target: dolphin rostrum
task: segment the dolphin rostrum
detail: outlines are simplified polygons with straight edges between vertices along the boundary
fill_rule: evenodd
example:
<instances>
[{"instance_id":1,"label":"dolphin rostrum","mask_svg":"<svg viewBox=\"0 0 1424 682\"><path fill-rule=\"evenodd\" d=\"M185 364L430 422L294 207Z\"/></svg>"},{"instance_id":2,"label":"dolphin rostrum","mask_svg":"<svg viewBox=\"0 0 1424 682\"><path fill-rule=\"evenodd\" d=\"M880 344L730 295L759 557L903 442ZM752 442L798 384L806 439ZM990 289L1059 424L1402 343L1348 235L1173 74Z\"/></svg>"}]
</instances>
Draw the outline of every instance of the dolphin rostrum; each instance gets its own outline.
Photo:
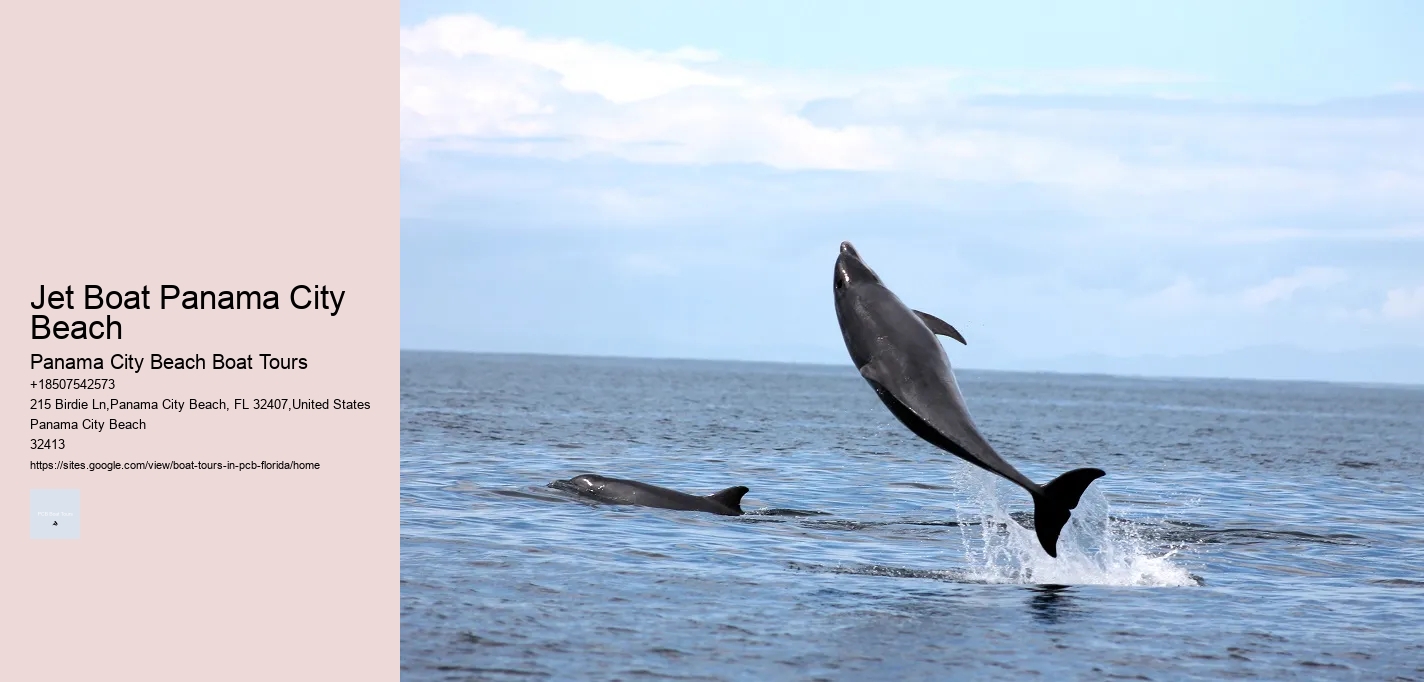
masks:
<instances>
[{"instance_id":1,"label":"dolphin rostrum","mask_svg":"<svg viewBox=\"0 0 1424 682\"><path fill-rule=\"evenodd\" d=\"M849 242L842 242L834 273L834 297L837 316L846 346L856 367L895 417L922 439L965 460L1011 481L1028 491L1034 502L1035 533L1045 552L1056 558L1056 541L1087 486L1105 472L1095 468L1074 469L1040 487L1004 460L977 430L969 414L937 334L966 343L962 335L949 324L929 314L910 309L882 283Z\"/></svg>"},{"instance_id":2,"label":"dolphin rostrum","mask_svg":"<svg viewBox=\"0 0 1424 682\"><path fill-rule=\"evenodd\" d=\"M611 504L622 504L691 511L699 511L732 516L743 515L739 502L749 489L744 486L735 486L707 496L698 496L637 481L605 477L593 474L583 474L570 479L551 482L548 487L563 490Z\"/></svg>"}]
</instances>

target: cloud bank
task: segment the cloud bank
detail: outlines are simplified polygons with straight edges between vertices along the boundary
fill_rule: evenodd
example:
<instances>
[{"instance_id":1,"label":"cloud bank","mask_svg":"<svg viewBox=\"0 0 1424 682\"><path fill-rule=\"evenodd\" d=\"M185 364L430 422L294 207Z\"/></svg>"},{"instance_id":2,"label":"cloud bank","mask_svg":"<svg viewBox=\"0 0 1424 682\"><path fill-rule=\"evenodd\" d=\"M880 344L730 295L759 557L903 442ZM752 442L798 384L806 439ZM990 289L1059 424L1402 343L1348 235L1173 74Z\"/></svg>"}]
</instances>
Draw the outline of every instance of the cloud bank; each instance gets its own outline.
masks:
<instances>
[{"instance_id":1,"label":"cloud bank","mask_svg":"<svg viewBox=\"0 0 1424 682\"><path fill-rule=\"evenodd\" d=\"M1021 358L1099 351L1126 354L1213 352L1279 342L1335 352L1380 344L1424 345L1424 154L1424 92L1405 89L1362 98L1309 103L1201 100L1179 91L1202 76L1135 69L1023 72L933 68L847 73L732 63L705 45L655 52L565 38L537 37L474 15L455 15L400 29L402 206L408 244L436 237L481 240L488 267L500 270L519 230L652 230L663 236L607 237L607 276L661 278L661 295L681 299L708 295L693 285L721 259L738 259L763 285L819 277L812 251L846 237L868 240L908 290L973 315L1005 352ZM744 314L771 319L794 298L762 295ZM548 271L528 287L597 287L584 278ZM709 233L741 241L724 253L707 242ZM718 355L717 344L703 338L687 353ZM424 343L460 348L454 331ZM541 243L547 253L565 248L552 236ZM530 338L546 332L531 321Z\"/></svg>"},{"instance_id":2,"label":"cloud bank","mask_svg":"<svg viewBox=\"0 0 1424 682\"><path fill-rule=\"evenodd\" d=\"M777 169L895 172L945 180L1046 185L1105 199L1127 196L1214 196L1218 201L1327 206L1353 200L1416 209L1424 205L1424 138L1418 124L1424 111L1424 93L1402 93L1366 100L1310 106L1260 106L1207 103L1158 97L1071 94L1103 83L1157 86L1164 93L1183 76L1126 70L1053 74L1057 79L976 73L939 69L851 75L786 71L722 63L715 51L689 47L661 54L569 39L541 39L470 15L443 17L401 31L402 144L406 150L459 149L473 153L565 159L602 154L641 164L763 164Z\"/></svg>"}]
</instances>

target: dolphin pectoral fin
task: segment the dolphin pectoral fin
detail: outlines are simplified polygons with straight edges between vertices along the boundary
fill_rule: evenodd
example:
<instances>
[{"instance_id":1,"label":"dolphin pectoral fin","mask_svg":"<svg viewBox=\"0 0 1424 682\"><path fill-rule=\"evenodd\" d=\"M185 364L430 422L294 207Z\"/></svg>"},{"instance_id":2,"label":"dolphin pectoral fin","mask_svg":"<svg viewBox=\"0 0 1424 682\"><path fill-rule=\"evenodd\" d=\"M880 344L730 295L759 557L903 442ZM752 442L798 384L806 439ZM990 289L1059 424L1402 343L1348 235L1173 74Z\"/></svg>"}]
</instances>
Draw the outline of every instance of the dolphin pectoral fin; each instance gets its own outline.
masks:
<instances>
[{"instance_id":1,"label":"dolphin pectoral fin","mask_svg":"<svg viewBox=\"0 0 1424 682\"><path fill-rule=\"evenodd\" d=\"M740 514L742 511L740 507L740 502L742 498L749 490L746 486L733 486L708 496L708 498L733 510Z\"/></svg>"},{"instance_id":2,"label":"dolphin pectoral fin","mask_svg":"<svg viewBox=\"0 0 1424 682\"><path fill-rule=\"evenodd\" d=\"M893 415L923 439L935 444L936 429L930 425L926 415L907 404L905 400L892 389L896 382L892 382L894 372L885 370L873 361L860 368L861 375L868 381L891 411Z\"/></svg>"},{"instance_id":3,"label":"dolphin pectoral fin","mask_svg":"<svg viewBox=\"0 0 1424 682\"><path fill-rule=\"evenodd\" d=\"M951 338L958 341L962 344L967 345L967 342L959 332L951 325L937 317L921 311L915 310L913 312L920 317L920 318L933 333Z\"/></svg>"},{"instance_id":4,"label":"dolphin pectoral fin","mask_svg":"<svg viewBox=\"0 0 1424 682\"><path fill-rule=\"evenodd\" d=\"M876 363L872 361L858 369L863 378L871 382L877 386L883 386L887 383L883 374Z\"/></svg>"}]
</instances>

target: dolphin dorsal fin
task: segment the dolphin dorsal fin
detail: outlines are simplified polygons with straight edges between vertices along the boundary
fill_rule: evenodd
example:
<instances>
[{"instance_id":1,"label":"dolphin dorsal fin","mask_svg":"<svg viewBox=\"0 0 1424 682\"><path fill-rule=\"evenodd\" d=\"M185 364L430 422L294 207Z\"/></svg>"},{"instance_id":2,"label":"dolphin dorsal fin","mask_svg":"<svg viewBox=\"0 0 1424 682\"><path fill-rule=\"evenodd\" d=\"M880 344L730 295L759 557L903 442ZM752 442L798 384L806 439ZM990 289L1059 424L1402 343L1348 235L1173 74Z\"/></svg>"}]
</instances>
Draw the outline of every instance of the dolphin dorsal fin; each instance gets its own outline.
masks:
<instances>
[{"instance_id":1,"label":"dolphin dorsal fin","mask_svg":"<svg viewBox=\"0 0 1424 682\"><path fill-rule=\"evenodd\" d=\"M706 497L725 506L740 512L740 502L742 498L749 490L746 486L733 486Z\"/></svg>"},{"instance_id":2,"label":"dolphin dorsal fin","mask_svg":"<svg viewBox=\"0 0 1424 682\"><path fill-rule=\"evenodd\" d=\"M937 317L921 311L915 310L913 312L920 317L920 318L933 333L951 338L958 341L962 344L967 345L967 342L959 332L951 325Z\"/></svg>"}]
</instances>

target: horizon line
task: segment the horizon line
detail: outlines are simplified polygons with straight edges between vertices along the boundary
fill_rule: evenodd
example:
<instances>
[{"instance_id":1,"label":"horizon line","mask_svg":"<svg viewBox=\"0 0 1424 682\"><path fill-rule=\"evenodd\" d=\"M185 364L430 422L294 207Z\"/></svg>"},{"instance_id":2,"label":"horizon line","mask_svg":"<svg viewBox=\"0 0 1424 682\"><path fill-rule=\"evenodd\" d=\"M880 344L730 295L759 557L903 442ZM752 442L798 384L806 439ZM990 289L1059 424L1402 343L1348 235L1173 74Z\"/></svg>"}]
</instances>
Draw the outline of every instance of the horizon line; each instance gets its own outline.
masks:
<instances>
[{"instance_id":1,"label":"horizon line","mask_svg":"<svg viewBox=\"0 0 1424 682\"><path fill-rule=\"evenodd\" d=\"M962 366L955 369L977 372L1022 374L1045 374L1086 377L1102 377L1124 379L1165 379L1187 381L1225 381L1309 383L1359 387L1416 390L1424 390L1424 383L1405 382L1349 381L1295 378L1270 378L1227 376L1196 376L1113 373L1101 372L1081 372L1041 369L1009 369ZM400 347L400 353L411 352L503 356L525 356L559 358L574 358L612 360L655 360L685 362L759 364L764 365L796 365L834 368L847 366L823 362L798 360L754 360L739 358L724 358L661 356L647 356L582 353L560 353L525 351L489 351Z\"/></svg>"}]
</instances>

